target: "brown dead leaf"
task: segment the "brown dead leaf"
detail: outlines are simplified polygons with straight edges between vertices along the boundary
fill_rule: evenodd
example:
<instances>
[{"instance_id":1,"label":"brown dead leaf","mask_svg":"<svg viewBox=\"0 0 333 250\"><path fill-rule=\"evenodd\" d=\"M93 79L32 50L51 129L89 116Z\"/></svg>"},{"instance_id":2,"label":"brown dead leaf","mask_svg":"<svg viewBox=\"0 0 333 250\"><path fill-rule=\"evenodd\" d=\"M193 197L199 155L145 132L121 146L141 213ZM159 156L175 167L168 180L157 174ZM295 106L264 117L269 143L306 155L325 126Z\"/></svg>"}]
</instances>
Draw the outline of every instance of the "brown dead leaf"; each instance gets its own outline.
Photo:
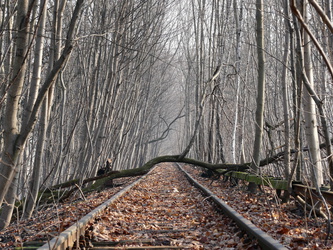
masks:
<instances>
[{"instance_id":1,"label":"brown dead leaf","mask_svg":"<svg viewBox=\"0 0 333 250\"><path fill-rule=\"evenodd\" d=\"M276 231L278 234L286 234L291 230L285 227L283 227L279 229Z\"/></svg>"}]
</instances>

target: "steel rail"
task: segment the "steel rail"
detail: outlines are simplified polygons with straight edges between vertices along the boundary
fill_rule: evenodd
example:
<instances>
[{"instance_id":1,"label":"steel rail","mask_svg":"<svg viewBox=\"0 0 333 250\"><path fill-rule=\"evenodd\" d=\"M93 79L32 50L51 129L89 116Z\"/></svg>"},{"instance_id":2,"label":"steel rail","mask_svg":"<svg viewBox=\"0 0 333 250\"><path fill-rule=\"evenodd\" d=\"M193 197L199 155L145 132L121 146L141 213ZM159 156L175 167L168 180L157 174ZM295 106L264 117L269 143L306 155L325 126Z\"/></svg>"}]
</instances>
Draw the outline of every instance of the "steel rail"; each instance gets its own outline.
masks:
<instances>
[{"instance_id":1,"label":"steel rail","mask_svg":"<svg viewBox=\"0 0 333 250\"><path fill-rule=\"evenodd\" d=\"M84 236L87 224L95 218L105 210L108 206L114 202L119 198L124 195L133 187L143 180L150 172L149 172L137 180L118 192L109 199L93 210L71 226L67 229L62 232L51 240L42 246L37 249L40 250L56 250L73 249L74 245L79 245L80 236Z\"/></svg>"},{"instance_id":2,"label":"steel rail","mask_svg":"<svg viewBox=\"0 0 333 250\"><path fill-rule=\"evenodd\" d=\"M260 229L255 226L252 222L242 216L236 211L219 198L213 193L209 190L200 184L195 180L177 163L176 164L179 169L185 174L188 179L192 184L194 186L199 189L208 197L213 200L216 205L223 210L224 213L235 221L238 226L244 230L251 236L257 239L259 244L263 249L274 250L287 250L287 248Z\"/></svg>"}]
</instances>

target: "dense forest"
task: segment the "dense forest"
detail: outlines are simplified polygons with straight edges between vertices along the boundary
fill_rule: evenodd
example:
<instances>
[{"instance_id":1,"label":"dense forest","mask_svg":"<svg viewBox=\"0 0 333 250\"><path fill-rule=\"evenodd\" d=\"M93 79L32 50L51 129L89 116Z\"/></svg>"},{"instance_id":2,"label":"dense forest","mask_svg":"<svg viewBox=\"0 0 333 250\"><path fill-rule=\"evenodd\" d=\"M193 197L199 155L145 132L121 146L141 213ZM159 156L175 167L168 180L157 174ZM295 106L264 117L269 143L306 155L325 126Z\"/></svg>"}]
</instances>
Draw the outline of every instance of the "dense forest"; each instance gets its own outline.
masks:
<instances>
[{"instance_id":1,"label":"dense forest","mask_svg":"<svg viewBox=\"0 0 333 250\"><path fill-rule=\"evenodd\" d=\"M39 190L76 178L83 179L94 176L107 160L115 171L136 168L153 158L162 155L185 154L189 157L214 164L251 162L251 171L260 174L264 173L290 180L299 180L317 187L332 183L333 165L331 140L333 118L332 113L333 41L332 4L330 0L209 0L131 0L121 1L99 0L2 0L0 8L0 100L1 123L0 146L1 151L0 174L0 229L9 225L17 201L24 201L22 217L29 218L35 209ZM279 159L259 168L259 161L280 154Z\"/></svg>"}]
</instances>

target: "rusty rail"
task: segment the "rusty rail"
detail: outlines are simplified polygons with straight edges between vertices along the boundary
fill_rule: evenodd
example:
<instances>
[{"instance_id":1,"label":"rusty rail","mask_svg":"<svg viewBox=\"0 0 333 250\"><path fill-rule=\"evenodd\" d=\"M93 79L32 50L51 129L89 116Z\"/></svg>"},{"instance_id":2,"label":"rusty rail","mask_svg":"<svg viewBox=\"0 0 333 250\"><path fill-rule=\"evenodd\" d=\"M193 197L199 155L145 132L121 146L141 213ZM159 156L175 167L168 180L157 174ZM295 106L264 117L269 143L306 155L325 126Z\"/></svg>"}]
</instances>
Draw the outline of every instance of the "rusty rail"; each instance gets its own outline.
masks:
<instances>
[{"instance_id":1,"label":"rusty rail","mask_svg":"<svg viewBox=\"0 0 333 250\"><path fill-rule=\"evenodd\" d=\"M239 227L246 231L250 235L258 240L259 244L263 249L272 250L286 250L287 248L260 229L256 227L253 223L246 219L242 216L236 211L220 199L214 194L196 181L178 164L177 165L179 168L186 176L189 180L195 187L199 189L208 197L218 206L223 210L223 212L235 221Z\"/></svg>"},{"instance_id":2,"label":"rusty rail","mask_svg":"<svg viewBox=\"0 0 333 250\"><path fill-rule=\"evenodd\" d=\"M110 204L114 202L119 198L124 195L134 186L144 179L148 175L146 174L139 179L124 188L117 193L108 200L96 208L78 221L67 229L54 238L50 241L46 243L42 246L37 249L40 250L56 250L73 249L73 245L75 249L77 248L74 245L79 245L80 236L84 236L85 232L86 225L93 219L103 212Z\"/></svg>"}]
</instances>

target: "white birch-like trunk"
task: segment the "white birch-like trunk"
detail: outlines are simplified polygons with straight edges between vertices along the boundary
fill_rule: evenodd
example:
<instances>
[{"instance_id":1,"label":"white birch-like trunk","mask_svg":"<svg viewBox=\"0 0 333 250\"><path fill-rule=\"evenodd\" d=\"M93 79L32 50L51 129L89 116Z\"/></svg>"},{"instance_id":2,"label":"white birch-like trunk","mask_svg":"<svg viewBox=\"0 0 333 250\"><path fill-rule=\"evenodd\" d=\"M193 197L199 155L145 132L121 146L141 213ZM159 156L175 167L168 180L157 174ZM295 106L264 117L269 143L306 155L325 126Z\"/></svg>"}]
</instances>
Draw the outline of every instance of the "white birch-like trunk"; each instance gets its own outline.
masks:
<instances>
[{"instance_id":1,"label":"white birch-like trunk","mask_svg":"<svg viewBox=\"0 0 333 250\"><path fill-rule=\"evenodd\" d=\"M316 105L314 101L308 91L304 91L304 103L303 101L304 108L305 130L305 134L307 139L309 150L310 157L310 161L313 177L313 181L318 183L319 187L323 182L323 172L320 151L319 145L318 130L318 126L316 109ZM305 31L304 34L304 68L310 83L313 88L313 72L311 58L311 44L309 36ZM306 22L308 16L305 4L304 15L304 19Z\"/></svg>"},{"instance_id":2,"label":"white birch-like trunk","mask_svg":"<svg viewBox=\"0 0 333 250\"><path fill-rule=\"evenodd\" d=\"M241 45L240 41L241 35L242 13L242 7L243 1L241 1L240 6L240 10L239 14L238 11L237 0L234 0L234 12L236 28L236 57L235 68L236 72L235 79L236 87L235 114L233 127L232 136L232 157L233 163L236 163L236 152L237 130L238 126L239 120L238 122L239 110L239 103L240 87L240 83L239 76L240 70L241 52L240 54L241 49Z\"/></svg>"}]
</instances>

